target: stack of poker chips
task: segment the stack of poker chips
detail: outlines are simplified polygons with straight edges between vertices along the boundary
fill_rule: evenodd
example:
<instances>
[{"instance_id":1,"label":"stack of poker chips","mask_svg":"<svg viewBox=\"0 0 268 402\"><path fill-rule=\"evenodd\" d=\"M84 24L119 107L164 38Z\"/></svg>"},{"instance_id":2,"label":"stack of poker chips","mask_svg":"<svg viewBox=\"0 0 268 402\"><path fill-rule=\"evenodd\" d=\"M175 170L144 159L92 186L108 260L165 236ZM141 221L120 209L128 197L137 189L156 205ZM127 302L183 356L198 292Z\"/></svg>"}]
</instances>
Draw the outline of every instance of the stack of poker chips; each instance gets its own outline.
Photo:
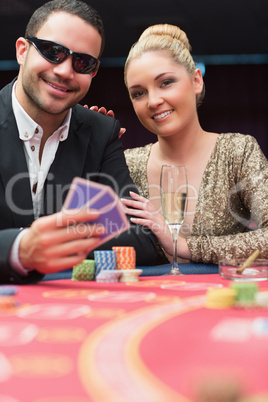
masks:
<instances>
[{"instance_id":1,"label":"stack of poker chips","mask_svg":"<svg viewBox=\"0 0 268 402\"><path fill-rule=\"evenodd\" d=\"M236 290L231 288L224 287L222 288L212 288L208 289L206 296L206 302L205 306L208 308L213 309L222 309L229 308L233 306L234 306L236 299L236 294L237 294Z\"/></svg>"},{"instance_id":2,"label":"stack of poker chips","mask_svg":"<svg viewBox=\"0 0 268 402\"><path fill-rule=\"evenodd\" d=\"M130 247L122 246L120 247L116 246L118 247L113 247L113 249L116 253L117 257L117 269L121 271L122 273L119 280L121 282L137 282L139 276L142 272L142 270L137 270L136 267L136 253L134 247Z\"/></svg>"},{"instance_id":3,"label":"stack of poker chips","mask_svg":"<svg viewBox=\"0 0 268 402\"><path fill-rule=\"evenodd\" d=\"M212 288L207 291L206 298L206 307L209 308L221 309L233 307L246 308L264 307L268 307L268 291L258 291L258 285L253 282L235 282L230 284L230 288L212 289Z\"/></svg>"},{"instance_id":4,"label":"stack of poker chips","mask_svg":"<svg viewBox=\"0 0 268 402\"><path fill-rule=\"evenodd\" d=\"M96 269L96 281L99 282L109 283L118 282L118 281L120 274L118 270L116 268L116 255L115 251L111 250L98 250L94 252L95 263Z\"/></svg>"},{"instance_id":5,"label":"stack of poker chips","mask_svg":"<svg viewBox=\"0 0 268 402\"><path fill-rule=\"evenodd\" d=\"M94 255L96 271L96 276L103 270L115 270L116 268L116 255L115 251L111 250L96 250L95 252L94 250Z\"/></svg>"},{"instance_id":6,"label":"stack of poker chips","mask_svg":"<svg viewBox=\"0 0 268 402\"><path fill-rule=\"evenodd\" d=\"M95 276L95 261L86 259L87 260L84 260L79 264L73 267L72 278L72 280L77 281L90 281L94 280Z\"/></svg>"},{"instance_id":7,"label":"stack of poker chips","mask_svg":"<svg viewBox=\"0 0 268 402\"><path fill-rule=\"evenodd\" d=\"M231 288L236 291L236 305L238 306L247 307L254 306L255 304L255 298L258 291L258 287L256 283L250 282L240 282L238 283L233 283L231 284Z\"/></svg>"},{"instance_id":8,"label":"stack of poker chips","mask_svg":"<svg viewBox=\"0 0 268 402\"><path fill-rule=\"evenodd\" d=\"M115 251L116 252L117 260L116 268L119 270L131 270L135 269L136 265L136 255L134 247L122 247L116 246L118 247L112 247L113 251Z\"/></svg>"},{"instance_id":9,"label":"stack of poker chips","mask_svg":"<svg viewBox=\"0 0 268 402\"><path fill-rule=\"evenodd\" d=\"M17 286L0 285L0 310L7 310L15 307L16 306L15 295L17 292Z\"/></svg>"},{"instance_id":10,"label":"stack of poker chips","mask_svg":"<svg viewBox=\"0 0 268 402\"><path fill-rule=\"evenodd\" d=\"M108 283L109 282L134 282L138 281L138 277L142 272L142 270L136 270L136 255L134 247L125 247L113 247L112 250L100 250L94 251L95 264L96 268L96 281Z\"/></svg>"}]
</instances>

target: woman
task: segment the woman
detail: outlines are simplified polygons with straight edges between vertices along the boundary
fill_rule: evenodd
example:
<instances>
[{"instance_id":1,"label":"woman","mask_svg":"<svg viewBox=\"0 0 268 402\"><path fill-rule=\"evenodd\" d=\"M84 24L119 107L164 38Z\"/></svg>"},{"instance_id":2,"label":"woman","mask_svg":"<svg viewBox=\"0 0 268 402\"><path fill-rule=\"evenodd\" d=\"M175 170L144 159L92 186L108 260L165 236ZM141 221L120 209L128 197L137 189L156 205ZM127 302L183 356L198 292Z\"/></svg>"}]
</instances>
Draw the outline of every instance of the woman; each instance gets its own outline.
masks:
<instances>
[{"instance_id":1,"label":"woman","mask_svg":"<svg viewBox=\"0 0 268 402\"><path fill-rule=\"evenodd\" d=\"M261 257L268 258L268 163L254 138L248 135L228 133L220 134L203 131L199 122L197 108L204 96L204 86L201 71L197 69L190 53L190 45L186 35L182 30L175 26L165 24L152 26L146 29L131 49L125 65L125 82L136 114L143 126L157 136L158 142L139 148L126 150L125 154L132 178L143 196L131 193L131 199L123 201L134 223L141 224L148 227L154 231L167 257L172 256L172 238L161 214L160 201L160 173L162 164L182 164L186 165L189 187L186 216L178 238L178 257L196 262L217 263L222 258L245 258L259 248Z\"/></svg>"}]
</instances>

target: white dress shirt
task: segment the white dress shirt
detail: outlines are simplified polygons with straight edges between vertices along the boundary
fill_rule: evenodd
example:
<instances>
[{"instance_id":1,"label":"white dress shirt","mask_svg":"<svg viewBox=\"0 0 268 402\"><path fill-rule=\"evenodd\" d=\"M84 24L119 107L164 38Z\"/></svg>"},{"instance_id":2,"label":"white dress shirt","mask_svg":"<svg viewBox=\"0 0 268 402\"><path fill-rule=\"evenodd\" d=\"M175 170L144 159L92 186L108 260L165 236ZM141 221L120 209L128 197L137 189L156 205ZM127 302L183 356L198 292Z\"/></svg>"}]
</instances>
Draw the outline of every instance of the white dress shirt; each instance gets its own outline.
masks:
<instances>
[{"instance_id":1,"label":"white dress shirt","mask_svg":"<svg viewBox=\"0 0 268 402\"><path fill-rule=\"evenodd\" d=\"M15 94L15 82L12 92L12 106L18 129L20 138L23 143L29 173L34 214L34 219L38 218L40 214L44 185L50 168L53 162L60 142L65 140L68 136L72 110L69 110L63 123L47 140L43 150L41 163L39 159L39 153L43 131L42 127L32 120L30 116L27 114L18 101ZM20 240L24 232L21 232L17 237L11 249L10 262L13 268L17 269L22 274L27 274L27 270L22 265L19 260L18 255Z\"/></svg>"}]
</instances>

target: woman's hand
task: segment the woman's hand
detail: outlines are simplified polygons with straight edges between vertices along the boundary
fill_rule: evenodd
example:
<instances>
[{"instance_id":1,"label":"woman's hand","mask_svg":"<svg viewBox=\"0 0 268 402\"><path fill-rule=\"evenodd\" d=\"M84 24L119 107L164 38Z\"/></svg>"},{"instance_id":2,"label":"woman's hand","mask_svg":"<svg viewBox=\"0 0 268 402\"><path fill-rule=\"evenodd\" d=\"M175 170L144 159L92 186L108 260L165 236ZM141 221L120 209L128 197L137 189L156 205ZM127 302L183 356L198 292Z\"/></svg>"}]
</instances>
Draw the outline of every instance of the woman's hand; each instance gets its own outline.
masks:
<instances>
[{"instance_id":1,"label":"woman's hand","mask_svg":"<svg viewBox=\"0 0 268 402\"><path fill-rule=\"evenodd\" d=\"M102 107L98 108L98 106L93 106L89 109L98 112L102 114L110 116L114 118L115 116L113 111L111 110L107 111L105 107ZM121 128L119 132L118 136L120 139L122 135L126 132L126 128ZM84 107L88 108L88 105L84 105Z\"/></svg>"},{"instance_id":2,"label":"woman's hand","mask_svg":"<svg viewBox=\"0 0 268 402\"><path fill-rule=\"evenodd\" d=\"M145 226L149 228L155 234L162 246L168 254L172 255L172 239L171 234L169 228L164 219L161 213L157 211L151 202L147 199L133 192L129 192L132 199L122 199L122 203L127 207L125 211L127 214L131 215L131 222Z\"/></svg>"},{"instance_id":3,"label":"woman's hand","mask_svg":"<svg viewBox=\"0 0 268 402\"><path fill-rule=\"evenodd\" d=\"M89 221L96 219L99 215L98 211L93 210L84 209L82 210L65 210L58 213L36 219L20 240L19 257L22 264L25 268L34 269L44 274L51 273L71 268L87 258L88 253L100 245L100 236L106 232L103 226L94 224L90 226Z\"/></svg>"},{"instance_id":4,"label":"woman's hand","mask_svg":"<svg viewBox=\"0 0 268 402\"><path fill-rule=\"evenodd\" d=\"M91 110L98 112L102 114L110 116L114 118L115 116L113 111L112 110L106 111L108 110L104 107L97 108L99 107L97 106L91 106L90 109ZM87 107L87 105L84 106Z\"/></svg>"},{"instance_id":5,"label":"woman's hand","mask_svg":"<svg viewBox=\"0 0 268 402\"><path fill-rule=\"evenodd\" d=\"M168 226L164 219L162 213L157 211L151 202L147 199L133 192L129 192L132 199L122 199L122 203L127 207L125 211L128 215L132 215L131 220L133 223L142 225L148 227L155 234L166 253L171 256L173 255L173 246L172 237ZM185 259L191 259L191 254L189 249L185 238L179 235L178 238L178 246L177 244L178 257Z\"/></svg>"}]
</instances>

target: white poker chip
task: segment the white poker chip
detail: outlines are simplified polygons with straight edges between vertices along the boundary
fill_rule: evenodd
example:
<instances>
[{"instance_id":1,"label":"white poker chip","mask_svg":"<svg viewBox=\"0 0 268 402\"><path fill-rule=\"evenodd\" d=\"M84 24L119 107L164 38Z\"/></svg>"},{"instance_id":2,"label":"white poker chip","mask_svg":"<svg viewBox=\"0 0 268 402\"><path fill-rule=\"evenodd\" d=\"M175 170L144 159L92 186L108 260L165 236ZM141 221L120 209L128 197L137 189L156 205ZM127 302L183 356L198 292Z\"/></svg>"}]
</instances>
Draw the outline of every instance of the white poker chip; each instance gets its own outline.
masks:
<instances>
[{"instance_id":1,"label":"white poker chip","mask_svg":"<svg viewBox=\"0 0 268 402\"><path fill-rule=\"evenodd\" d=\"M103 270L96 276L96 280L97 282L106 283L113 283L118 282L119 279L121 275L121 271L116 269L117 270Z\"/></svg>"},{"instance_id":2,"label":"white poker chip","mask_svg":"<svg viewBox=\"0 0 268 402\"><path fill-rule=\"evenodd\" d=\"M135 282L139 281L139 275L144 271L141 269L128 269L124 270L120 270L122 274L120 278L120 282Z\"/></svg>"},{"instance_id":3,"label":"white poker chip","mask_svg":"<svg viewBox=\"0 0 268 402\"><path fill-rule=\"evenodd\" d=\"M268 307L268 291L260 291L256 293L255 297L255 301L258 306L264 307Z\"/></svg>"}]
</instances>

